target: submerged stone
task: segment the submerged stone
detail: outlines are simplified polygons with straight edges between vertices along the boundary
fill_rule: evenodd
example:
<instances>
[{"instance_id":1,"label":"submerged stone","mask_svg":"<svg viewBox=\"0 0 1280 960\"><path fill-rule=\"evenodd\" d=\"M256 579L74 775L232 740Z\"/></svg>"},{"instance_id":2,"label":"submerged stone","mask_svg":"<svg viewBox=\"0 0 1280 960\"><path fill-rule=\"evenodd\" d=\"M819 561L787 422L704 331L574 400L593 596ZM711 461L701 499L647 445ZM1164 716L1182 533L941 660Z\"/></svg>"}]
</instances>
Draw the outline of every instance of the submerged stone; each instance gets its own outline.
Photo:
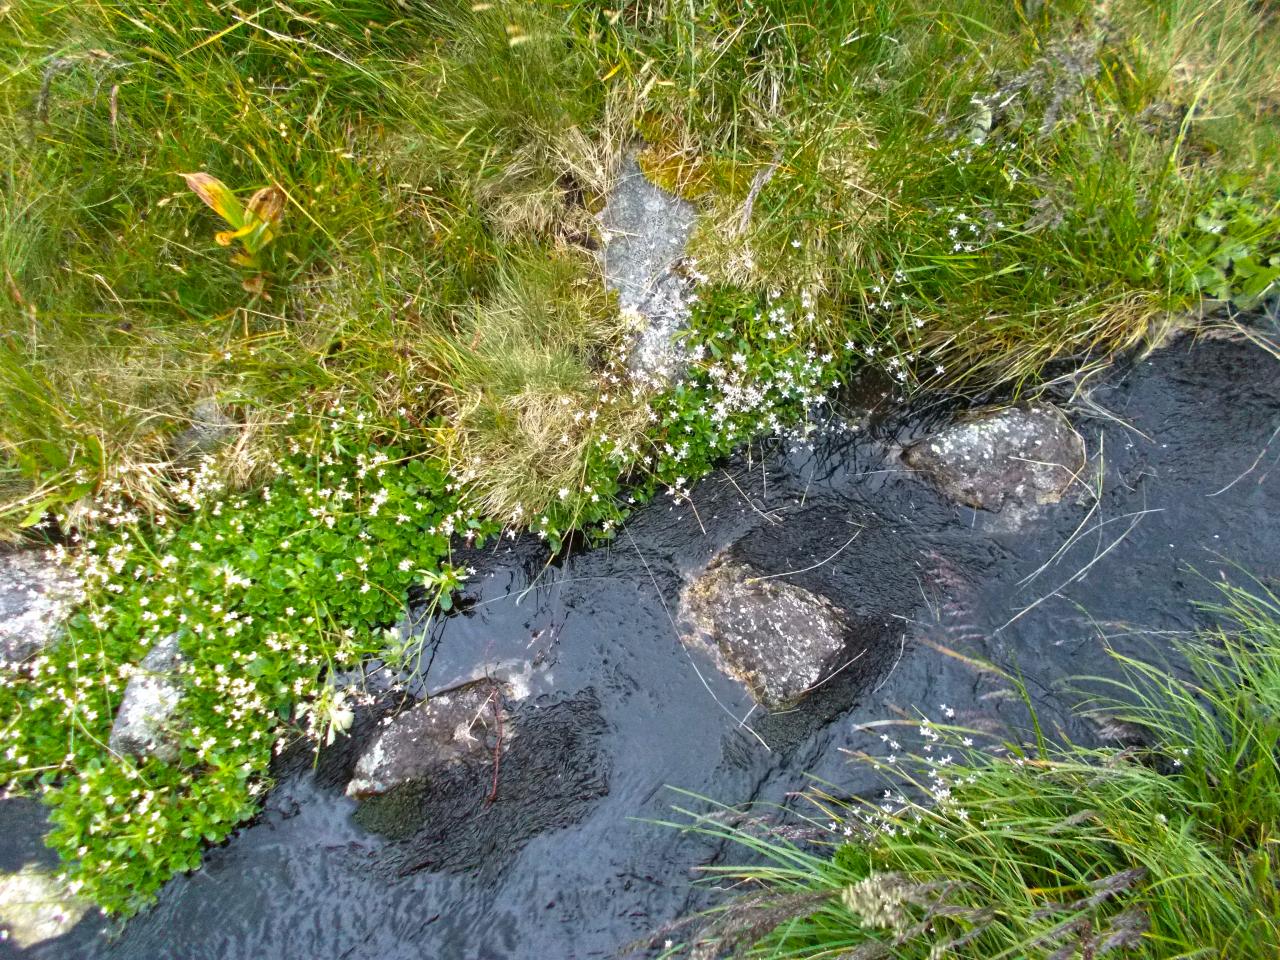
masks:
<instances>
[{"instance_id":1,"label":"submerged stone","mask_svg":"<svg viewBox=\"0 0 1280 960\"><path fill-rule=\"evenodd\" d=\"M950 425L905 449L902 456L907 465L928 477L941 492L955 502L977 509L998 512L1010 507L1014 512L1060 501L1078 476L1085 463L1084 441L1060 410L1047 404L1033 404L967 413Z\"/></svg>"},{"instance_id":2,"label":"submerged stone","mask_svg":"<svg viewBox=\"0 0 1280 960\"><path fill-rule=\"evenodd\" d=\"M109 739L109 747L117 753L137 757L153 756L165 762L174 762L180 753L173 725L181 695L181 689L177 669L182 659L177 634L173 633L163 638L148 652L127 684Z\"/></svg>"},{"instance_id":3,"label":"submerged stone","mask_svg":"<svg viewBox=\"0 0 1280 960\"><path fill-rule=\"evenodd\" d=\"M498 682L486 679L464 684L442 692L389 719L385 728L357 760L353 776L346 789L346 795L359 798L384 794L401 785L415 781L428 780L459 764L491 762L500 736L504 744L514 739L516 731L504 704L505 688Z\"/></svg>"},{"instance_id":4,"label":"submerged stone","mask_svg":"<svg viewBox=\"0 0 1280 960\"><path fill-rule=\"evenodd\" d=\"M617 292L621 309L637 318L637 338L629 360L632 371L659 383L668 381L679 374L682 364L675 337L684 326L690 312L689 282L677 271L696 220L693 205L651 183L642 173L634 150L623 159L616 183L597 219L603 241L601 257L606 287Z\"/></svg>"},{"instance_id":5,"label":"submerged stone","mask_svg":"<svg viewBox=\"0 0 1280 960\"><path fill-rule=\"evenodd\" d=\"M53 642L58 636L77 589L76 578L56 562L51 550L18 550L0 557L0 663L17 663L30 658Z\"/></svg>"},{"instance_id":6,"label":"submerged stone","mask_svg":"<svg viewBox=\"0 0 1280 960\"><path fill-rule=\"evenodd\" d=\"M843 613L829 599L777 577L766 578L755 567L721 556L682 593L682 607L716 654L723 670L746 684L757 701L770 710L792 705L830 673L849 643Z\"/></svg>"},{"instance_id":7,"label":"submerged stone","mask_svg":"<svg viewBox=\"0 0 1280 960\"><path fill-rule=\"evenodd\" d=\"M421 871L498 871L534 838L578 823L609 790L611 757L605 743L608 726L593 687L569 696L549 695L516 710L521 736L508 743L504 735L497 768L487 756L483 762L445 764L430 780L411 781L361 803L353 815L358 825L392 840L377 856L383 869L397 877Z\"/></svg>"}]
</instances>

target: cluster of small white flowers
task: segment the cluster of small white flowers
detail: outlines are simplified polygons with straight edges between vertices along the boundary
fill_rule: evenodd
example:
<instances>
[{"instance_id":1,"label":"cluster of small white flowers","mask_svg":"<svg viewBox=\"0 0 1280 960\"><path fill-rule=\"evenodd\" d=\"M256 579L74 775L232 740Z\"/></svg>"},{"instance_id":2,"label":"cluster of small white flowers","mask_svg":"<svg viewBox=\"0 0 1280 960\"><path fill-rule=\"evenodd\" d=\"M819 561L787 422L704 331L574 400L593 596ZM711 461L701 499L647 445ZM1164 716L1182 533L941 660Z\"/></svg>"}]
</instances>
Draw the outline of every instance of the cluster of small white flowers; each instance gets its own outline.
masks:
<instances>
[{"instance_id":1,"label":"cluster of small white flowers","mask_svg":"<svg viewBox=\"0 0 1280 960\"><path fill-rule=\"evenodd\" d=\"M991 240L994 235L1006 228L1004 222L998 219L989 211L982 211L985 215L980 218L975 218L963 211L952 207L947 207L943 210L949 217L946 233L952 253L972 253Z\"/></svg>"},{"instance_id":2,"label":"cluster of small white flowers","mask_svg":"<svg viewBox=\"0 0 1280 960\"><path fill-rule=\"evenodd\" d=\"M976 774L970 773L959 775L955 772L960 761L951 750L961 749L962 754L974 746L973 737L954 733L954 728L942 727L925 717L916 728L922 742L920 756L899 759L903 745L886 733L878 737L889 753L880 761L874 761L875 768L918 782L912 771L923 764L925 779L920 784L928 804L908 798L904 793L886 790L880 803L851 812L842 825L832 825L846 836L857 834L865 839L878 834L885 836L909 835L915 829L931 829L941 818L962 822L969 820L970 812L956 801L953 790L959 783L970 784L976 782ZM955 720L956 708L940 703L939 709L945 719Z\"/></svg>"},{"instance_id":3,"label":"cluster of small white flowers","mask_svg":"<svg viewBox=\"0 0 1280 960\"><path fill-rule=\"evenodd\" d=\"M177 479L170 486L171 494L177 502L194 511L200 511L205 501L223 494L226 486L224 476L216 458L205 454L193 468L179 472Z\"/></svg>"},{"instance_id":4,"label":"cluster of small white flowers","mask_svg":"<svg viewBox=\"0 0 1280 960\"><path fill-rule=\"evenodd\" d=\"M846 354L880 366L881 370L900 385L916 384L930 377L941 377L946 371L946 367L934 359L930 371L925 351L917 344L926 326L925 319L914 313L912 299L904 286L909 278L903 270L897 269L892 274L876 279L867 286L864 293L864 308L870 315L893 310L902 322L901 328L906 340L905 346L893 335L891 326L883 341L861 344L849 339L843 344ZM966 222L965 214L959 214L959 222Z\"/></svg>"}]
</instances>

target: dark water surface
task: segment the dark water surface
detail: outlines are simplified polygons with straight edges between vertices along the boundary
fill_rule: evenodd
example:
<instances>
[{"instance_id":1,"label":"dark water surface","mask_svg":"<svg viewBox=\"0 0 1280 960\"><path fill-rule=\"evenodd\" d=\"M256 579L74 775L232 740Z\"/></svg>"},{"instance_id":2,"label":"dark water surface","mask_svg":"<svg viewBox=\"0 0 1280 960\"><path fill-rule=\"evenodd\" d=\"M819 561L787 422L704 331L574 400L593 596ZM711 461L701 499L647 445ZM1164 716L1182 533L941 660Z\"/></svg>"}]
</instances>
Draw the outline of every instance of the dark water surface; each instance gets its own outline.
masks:
<instances>
[{"instance_id":1,"label":"dark water surface","mask_svg":"<svg viewBox=\"0 0 1280 960\"><path fill-rule=\"evenodd\" d=\"M871 788L871 773L850 763L843 749L885 752L869 722L956 710L955 723L1022 722L1006 682L945 651L951 650L1021 671L1048 727L1086 738L1091 731L1071 715L1070 677L1112 671L1103 646L1149 656L1154 629L1156 650L1205 621L1192 602L1213 597L1212 579L1272 573L1280 536L1280 478L1271 475L1280 451L1280 365L1249 343L1182 341L1094 386L1070 411L1091 456L1075 502L1062 502L1019 533L945 501L900 466L895 448L931 426L928 413L822 438L814 450L792 449L737 460L699 485L691 506L657 502L639 511L610 548L579 553L550 568L537 541L507 541L478 557L470 609L445 621L428 638L427 690L440 690L485 668L499 677L519 673L531 694L518 711L522 733L504 761L497 802L486 807L484 789L442 810L427 797L411 798L396 840L364 831L333 770L289 772L271 795L260 818L206 857L201 870L169 883L157 905L108 943L91 922L24 955L42 958L289 960L388 958L603 958L705 900L689 883L698 865L743 854L643 821L671 817L676 786L729 803L784 800L815 776L851 793ZM729 544L739 557L830 597L849 612L867 653L793 713L763 717L742 689L680 643L674 626L681 583ZM0 809L0 822L18 831L25 807Z\"/></svg>"}]
</instances>

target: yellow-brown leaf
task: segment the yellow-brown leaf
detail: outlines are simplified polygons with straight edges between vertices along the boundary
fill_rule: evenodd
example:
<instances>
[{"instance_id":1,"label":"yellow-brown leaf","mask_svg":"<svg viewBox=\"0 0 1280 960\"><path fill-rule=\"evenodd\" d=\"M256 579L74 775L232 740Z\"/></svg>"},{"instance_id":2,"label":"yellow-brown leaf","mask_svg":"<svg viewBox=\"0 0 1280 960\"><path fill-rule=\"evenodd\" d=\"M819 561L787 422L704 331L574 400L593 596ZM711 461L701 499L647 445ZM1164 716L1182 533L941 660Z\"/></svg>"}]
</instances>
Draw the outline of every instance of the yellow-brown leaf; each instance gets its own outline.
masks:
<instances>
[{"instance_id":1,"label":"yellow-brown leaf","mask_svg":"<svg viewBox=\"0 0 1280 960\"><path fill-rule=\"evenodd\" d=\"M207 205L217 213L235 230L241 229L245 224L245 211L239 200L227 186L215 177L203 172L181 174L190 189Z\"/></svg>"}]
</instances>

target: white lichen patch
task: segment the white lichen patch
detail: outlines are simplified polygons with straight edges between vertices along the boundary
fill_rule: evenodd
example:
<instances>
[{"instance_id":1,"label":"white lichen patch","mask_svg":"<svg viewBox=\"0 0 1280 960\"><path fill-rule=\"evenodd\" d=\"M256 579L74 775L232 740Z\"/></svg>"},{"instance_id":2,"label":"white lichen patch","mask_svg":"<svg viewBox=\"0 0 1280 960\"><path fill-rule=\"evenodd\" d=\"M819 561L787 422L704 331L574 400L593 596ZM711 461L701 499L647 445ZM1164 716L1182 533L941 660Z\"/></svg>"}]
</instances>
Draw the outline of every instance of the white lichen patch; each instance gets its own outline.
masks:
<instances>
[{"instance_id":1,"label":"white lichen patch","mask_svg":"<svg viewBox=\"0 0 1280 960\"><path fill-rule=\"evenodd\" d=\"M168 635L153 647L135 670L125 690L110 736L110 748L117 753L140 757L153 756L166 762L172 762L178 758L179 749L171 728L181 699L181 688L178 677L180 654L177 633Z\"/></svg>"},{"instance_id":2,"label":"white lichen patch","mask_svg":"<svg viewBox=\"0 0 1280 960\"><path fill-rule=\"evenodd\" d=\"M15 873L0 873L0 924L6 937L24 949L65 934L79 922L89 907L88 902L75 897L64 883L46 868L28 863Z\"/></svg>"},{"instance_id":3,"label":"white lichen patch","mask_svg":"<svg viewBox=\"0 0 1280 960\"><path fill-rule=\"evenodd\" d=\"M617 292L622 313L632 321L635 339L629 360L632 373L660 385L678 375L683 365L675 337L686 325L694 298L691 282L680 268L696 217L694 206L651 183L641 171L635 151L623 158L614 186L597 221L603 244L601 258L606 287Z\"/></svg>"},{"instance_id":4,"label":"white lichen patch","mask_svg":"<svg viewBox=\"0 0 1280 960\"><path fill-rule=\"evenodd\" d=\"M58 562L57 551L51 550L19 550L0 557L0 660L10 664L26 660L57 638L62 623L80 591L79 581L69 569Z\"/></svg>"}]
</instances>

